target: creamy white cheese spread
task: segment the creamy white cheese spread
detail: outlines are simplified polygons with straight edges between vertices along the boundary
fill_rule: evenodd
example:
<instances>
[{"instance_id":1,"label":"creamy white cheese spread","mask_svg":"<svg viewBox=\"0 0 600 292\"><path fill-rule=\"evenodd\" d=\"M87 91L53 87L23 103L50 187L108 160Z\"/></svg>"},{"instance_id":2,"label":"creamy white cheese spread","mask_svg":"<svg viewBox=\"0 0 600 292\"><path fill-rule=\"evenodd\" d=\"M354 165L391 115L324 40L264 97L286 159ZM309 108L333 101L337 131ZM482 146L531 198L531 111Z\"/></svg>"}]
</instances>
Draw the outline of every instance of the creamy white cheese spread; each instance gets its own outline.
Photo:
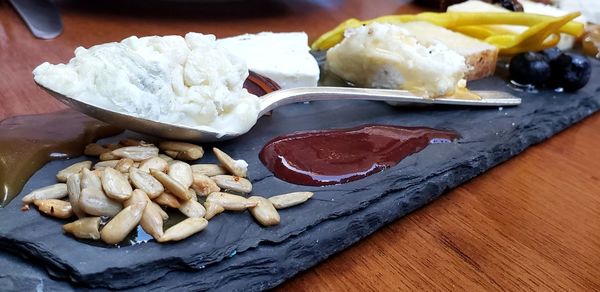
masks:
<instances>
[{"instance_id":1,"label":"creamy white cheese spread","mask_svg":"<svg viewBox=\"0 0 600 292\"><path fill-rule=\"evenodd\" d=\"M118 42L108 43L86 48L80 47L75 50L75 56L66 64L53 65L46 62L38 66L33 72L35 81L47 88L67 96L96 106L142 118L222 133L240 134L246 132L255 124L259 110L259 99L243 89L243 83L249 74L245 61L230 53L216 42L215 36L189 32L185 37L177 36L168 36L130 37Z\"/></svg>"},{"instance_id":2,"label":"creamy white cheese spread","mask_svg":"<svg viewBox=\"0 0 600 292\"><path fill-rule=\"evenodd\" d=\"M403 28L392 24L374 23L368 25L346 30L344 40L327 52L327 68L344 79L360 86L396 89L406 89L428 97L435 97L453 94L459 88L463 88L467 85L464 77L468 68L464 57L453 51L440 42L430 42L420 41Z\"/></svg>"}]
</instances>

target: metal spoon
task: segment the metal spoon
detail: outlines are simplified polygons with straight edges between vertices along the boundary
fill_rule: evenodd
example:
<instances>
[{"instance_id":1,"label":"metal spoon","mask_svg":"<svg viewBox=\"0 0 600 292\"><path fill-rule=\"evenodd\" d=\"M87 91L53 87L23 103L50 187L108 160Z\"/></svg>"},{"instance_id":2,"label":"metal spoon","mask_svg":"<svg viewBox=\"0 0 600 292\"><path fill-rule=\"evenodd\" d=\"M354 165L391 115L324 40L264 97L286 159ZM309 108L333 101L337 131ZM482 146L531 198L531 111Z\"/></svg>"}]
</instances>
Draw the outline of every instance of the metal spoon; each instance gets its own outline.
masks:
<instances>
[{"instance_id":1,"label":"metal spoon","mask_svg":"<svg viewBox=\"0 0 600 292\"><path fill-rule=\"evenodd\" d=\"M297 88L277 90L260 97L260 108L259 117L279 106L300 102L322 100L366 100L387 101L414 104L436 104L470 106L514 106L521 104L521 99L504 92L496 91L474 91L483 98L478 100L447 98L438 98L434 99L417 96L409 91L401 90L376 89L341 87L308 87L304 88ZM37 84L57 99L79 111L93 117L118 127L165 138L201 142L211 142L231 139L245 133L222 133L202 130L182 125L178 125L145 119L95 106L61 94Z\"/></svg>"}]
</instances>

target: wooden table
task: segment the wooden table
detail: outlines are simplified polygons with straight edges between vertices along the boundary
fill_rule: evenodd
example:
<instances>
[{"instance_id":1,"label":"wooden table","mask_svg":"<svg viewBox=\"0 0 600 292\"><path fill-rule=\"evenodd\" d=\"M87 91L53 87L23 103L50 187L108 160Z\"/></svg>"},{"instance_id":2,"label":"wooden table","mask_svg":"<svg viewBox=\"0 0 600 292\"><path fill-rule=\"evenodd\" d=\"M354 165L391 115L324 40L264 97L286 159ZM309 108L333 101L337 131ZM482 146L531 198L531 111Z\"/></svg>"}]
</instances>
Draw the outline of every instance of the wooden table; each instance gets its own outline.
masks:
<instances>
[{"instance_id":1,"label":"wooden table","mask_svg":"<svg viewBox=\"0 0 600 292\"><path fill-rule=\"evenodd\" d=\"M512 290L599 290L600 284L600 115L596 114L566 131L452 191L426 207L378 231L363 241L282 285L279 289L316 290ZM64 17L65 31L58 39L47 41L34 39L8 3L0 0L0 117L53 111L65 107L34 86L30 71L42 61L67 62L75 47L119 40L131 35L183 34L189 31L212 33L222 37L248 32L271 31L306 31L312 39L348 17L369 18L385 14L414 12L420 9L401 0L373 1L350 0L314 1L254 1L224 4L174 4L166 2L97 0L93 1L58 1Z\"/></svg>"}]
</instances>

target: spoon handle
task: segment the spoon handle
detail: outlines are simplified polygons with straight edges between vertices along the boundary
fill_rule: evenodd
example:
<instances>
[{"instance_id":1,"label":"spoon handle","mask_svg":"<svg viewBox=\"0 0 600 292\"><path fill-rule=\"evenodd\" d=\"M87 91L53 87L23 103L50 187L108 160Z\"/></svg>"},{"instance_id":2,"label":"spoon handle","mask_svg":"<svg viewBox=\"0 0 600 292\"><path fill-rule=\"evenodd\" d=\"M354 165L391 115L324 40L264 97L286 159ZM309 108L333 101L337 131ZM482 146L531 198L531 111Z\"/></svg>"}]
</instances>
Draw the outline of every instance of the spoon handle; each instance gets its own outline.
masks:
<instances>
[{"instance_id":1,"label":"spoon handle","mask_svg":"<svg viewBox=\"0 0 600 292\"><path fill-rule=\"evenodd\" d=\"M514 106L521 103L521 99L513 96L509 93L498 91L473 91L482 98L480 99L435 98L428 98L420 96L405 90L380 89L364 88L340 87L303 87L274 91L261 97L261 107L259 115L260 116L280 106L292 103L321 100L364 100L387 101L402 103L439 104L454 105L477 106Z\"/></svg>"}]
</instances>

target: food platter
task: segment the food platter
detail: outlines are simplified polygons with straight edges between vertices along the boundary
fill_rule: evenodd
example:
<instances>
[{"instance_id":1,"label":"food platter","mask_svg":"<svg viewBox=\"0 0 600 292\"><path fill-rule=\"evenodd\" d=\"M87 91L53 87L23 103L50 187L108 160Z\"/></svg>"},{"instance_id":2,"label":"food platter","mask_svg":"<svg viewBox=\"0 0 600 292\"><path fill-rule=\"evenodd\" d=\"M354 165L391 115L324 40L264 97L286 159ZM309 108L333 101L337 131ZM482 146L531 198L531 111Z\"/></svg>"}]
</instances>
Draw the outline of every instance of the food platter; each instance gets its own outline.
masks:
<instances>
[{"instance_id":1,"label":"food platter","mask_svg":"<svg viewBox=\"0 0 600 292\"><path fill-rule=\"evenodd\" d=\"M161 289L185 287L231 289L247 288L253 290L268 288L315 264L366 236L385 224L405 215L431 201L446 191L517 154L532 144L538 143L598 110L600 99L595 95L597 82L592 81L576 94L538 93L518 93L524 104L514 108L462 109L444 107L408 109L391 107L378 102L360 101L331 102L327 101L291 105L274 111L272 116L262 118L250 134L233 141L218 144L223 150L248 161L250 177L258 194L271 195L283 191L310 190L315 192L314 199L297 208L282 211L282 225L264 230L258 226L248 217L241 214L229 214L219 218L193 241L164 246L151 242L119 249L89 246L73 240L60 231L61 221L44 219L38 212L21 212L19 204L11 204L0 213L0 220L11 223L0 227L0 247L33 259L56 277L68 277L77 282L99 288L118 288ZM392 168L361 180L342 185L315 188L289 184L276 178L259 162L257 152L263 144L274 137L291 131L317 129L324 127L341 128L366 123L383 123L453 129L463 137L455 143L431 145ZM71 164L72 160L51 162L33 176L20 196L33 189L51 183L56 171ZM504 91L513 91L502 78L496 77L472 83L474 88L491 88ZM44 273L28 276L41 281L50 281ZM223 232L223 224L231 228L217 237L214 232ZM331 112L343 112L348 114L331 117ZM15 261L14 257L3 256L2 261ZM594 71L600 66L594 61ZM3 269L2 273L16 273ZM203 161L214 161L214 156ZM21 220L10 220L17 215ZM238 224L226 224L231 220Z\"/></svg>"},{"instance_id":2,"label":"food platter","mask_svg":"<svg viewBox=\"0 0 600 292\"><path fill-rule=\"evenodd\" d=\"M25 208L13 202L0 212L0 220L8 223L0 227L0 248L30 259L48 271L51 279L43 272L15 263L17 259L7 254L0 259L17 268L0 271L11 279L28 278L18 285L28 285L37 281L64 289L80 286L97 289L174 289L181 288L229 290L258 290L272 287L368 235L380 227L430 202L445 192L547 138L598 110L600 102L594 95L597 90L595 77L583 88L575 92L564 92L545 89L533 91L517 87L507 82L506 68L499 64L496 76L468 83L470 90L493 90L518 96L524 102L518 107L467 108L458 106L393 107L384 103L354 100L342 101L319 101L289 105L273 111L272 115L262 117L248 133L232 141L202 144L207 149L217 147L248 164L249 179L253 185L252 194L266 197L296 191L307 191L315 193L310 200L295 208L280 210L281 222L274 226L260 226L245 212L230 212L217 217L200 233L178 243L160 244L163 235L154 236L156 242L137 229L131 234L135 240L131 245L111 246L112 242L102 238L107 244L95 244L74 238L60 231L64 221L53 219L36 212L23 212ZM262 147L277 137L300 131L344 128L376 124L445 130L459 134L456 140L430 144L392 166L386 166L382 172L369 173L358 180L323 186L311 186L288 183L262 165L258 153ZM54 183L56 172L78 161L95 158L75 157L50 162L33 175L18 196L17 201L33 190ZM158 144L155 137L126 132L99 142L111 144L132 136ZM215 155L207 154L200 163L218 163ZM591 68L598 71L598 61L590 60ZM104 177L108 170L95 175ZM103 184L107 197L110 191ZM28 276L21 275L29 268ZM251 213L261 222L251 208Z\"/></svg>"}]
</instances>

